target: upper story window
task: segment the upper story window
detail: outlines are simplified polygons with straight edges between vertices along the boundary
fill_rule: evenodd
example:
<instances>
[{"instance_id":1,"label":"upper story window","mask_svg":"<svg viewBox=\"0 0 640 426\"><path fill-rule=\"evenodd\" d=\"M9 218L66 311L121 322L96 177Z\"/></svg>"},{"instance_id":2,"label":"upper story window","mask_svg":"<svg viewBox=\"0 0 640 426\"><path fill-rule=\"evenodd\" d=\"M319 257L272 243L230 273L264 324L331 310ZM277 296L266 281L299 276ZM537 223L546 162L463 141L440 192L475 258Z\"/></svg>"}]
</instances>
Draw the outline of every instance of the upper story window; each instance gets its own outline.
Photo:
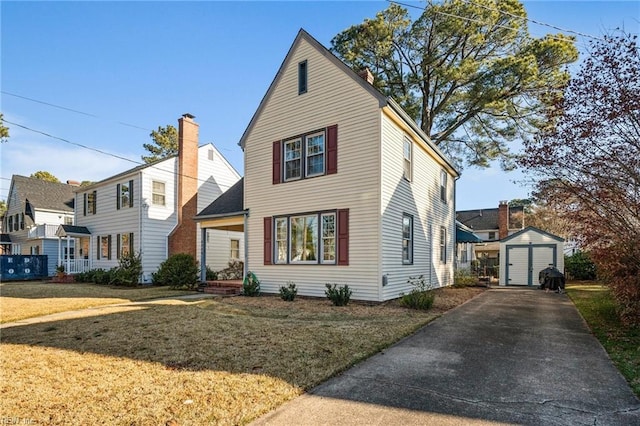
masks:
<instances>
[{"instance_id":1,"label":"upper story window","mask_svg":"<svg viewBox=\"0 0 640 426\"><path fill-rule=\"evenodd\" d=\"M411 140L406 137L405 136L403 146L403 170L404 178L411 182L412 179L412 144Z\"/></svg>"},{"instance_id":2,"label":"upper story window","mask_svg":"<svg viewBox=\"0 0 640 426\"><path fill-rule=\"evenodd\" d=\"M91 214L96 214L97 208L96 210L97 200L97 191L92 191L94 192L86 193L84 195L85 200L84 205L84 215Z\"/></svg>"},{"instance_id":3,"label":"upper story window","mask_svg":"<svg viewBox=\"0 0 640 426\"><path fill-rule=\"evenodd\" d=\"M69 216L66 216L64 219L64 224L67 225L73 225L73 217Z\"/></svg>"},{"instance_id":4,"label":"upper story window","mask_svg":"<svg viewBox=\"0 0 640 426\"><path fill-rule=\"evenodd\" d=\"M403 264L413 264L413 216L406 214L403 215L402 230L402 258Z\"/></svg>"},{"instance_id":5,"label":"upper story window","mask_svg":"<svg viewBox=\"0 0 640 426\"><path fill-rule=\"evenodd\" d=\"M20 213L20 229L23 230L25 229L24 214L25 213Z\"/></svg>"},{"instance_id":6,"label":"upper story window","mask_svg":"<svg viewBox=\"0 0 640 426\"><path fill-rule=\"evenodd\" d=\"M298 93L299 95L303 94L307 92L307 81L308 83L307 74L307 59L298 64Z\"/></svg>"},{"instance_id":7,"label":"upper story window","mask_svg":"<svg viewBox=\"0 0 640 426\"><path fill-rule=\"evenodd\" d=\"M8 218L8 231L11 232L13 231L13 215L10 215Z\"/></svg>"},{"instance_id":8,"label":"upper story window","mask_svg":"<svg viewBox=\"0 0 640 426\"><path fill-rule=\"evenodd\" d=\"M124 183L117 184L116 195L117 200L116 208L118 209L126 207L133 207L133 180L129 180L128 182Z\"/></svg>"},{"instance_id":9,"label":"upper story window","mask_svg":"<svg viewBox=\"0 0 640 426\"><path fill-rule=\"evenodd\" d=\"M338 159L337 139L338 133L338 125L333 125L323 129L317 130L283 140L273 142L272 173L272 184L278 184L284 182L337 173Z\"/></svg>"},{"instance_id":10,"label":"upper story window","mask_svg":"<svg viewBox=\"0 0 640 426\"><path fill-rule=\"evenodd\" d=\"M496 238L495 239L496 234L495 231L492 231L488 233L488 239L491 240L495 240Z\"/></svg>"},{"instance_id":11,"label":"upper story window","mask_svg":"<svg viewBox=\"0 0 640 426\"><path fill-rule=\"evenodd\" d=\"M447 201L447 178L448 176L446 171L445 170L441 170L440 175L440 197L442 201L446 203Z\"/></svg>"},{"instance_id":12,"label":"upper story window","mask_svg":"<svg viewBox=\"0 0 640 426\"><path fill-rule=\"evenodd\" d=\"M304 135L295 139L289 140L284 142L284 173L285 181L294 180L304 177L313 177L325 174L325 132L321 131Z\"/></svg>"},{"instance_id":13,"label":"upper story window","mask_svg":"<svg viewBox=\"0 0 640 426\"><path fill-rule=\"evenodd\" d=\"M155 205L164 206L166 205L165 186L165 182L156 181L152 181L152 204Z\"/></svg>"}]
</instances>

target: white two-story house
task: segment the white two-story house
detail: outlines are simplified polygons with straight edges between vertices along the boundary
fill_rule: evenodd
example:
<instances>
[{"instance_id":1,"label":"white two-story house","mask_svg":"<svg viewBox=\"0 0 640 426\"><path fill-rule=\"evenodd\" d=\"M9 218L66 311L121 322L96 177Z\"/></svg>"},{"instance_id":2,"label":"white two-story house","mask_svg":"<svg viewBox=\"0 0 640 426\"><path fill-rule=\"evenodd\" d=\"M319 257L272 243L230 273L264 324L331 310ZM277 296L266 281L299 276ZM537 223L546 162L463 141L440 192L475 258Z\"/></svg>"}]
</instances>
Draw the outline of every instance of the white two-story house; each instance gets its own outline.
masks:
<instances>
[{"instance_id":1,"label":"white two-story house","mask_svg":"<svg viewBox=\"0 0 640 426\"><path fill-rule=\"evenodd\" d=\"M419 127L393 100L384 96L372 86L370 73L358 75L305 31L301 29L240 141L245 161L244 187L235 191L242 196L242 204L229 201L227 212L219 202L199 214L198 220L204 228L235 226L247 232L246 268L257 275L263 292L275 293L289 281L294 282L302 295L324 297L327 283L349 286L353 291L352 299L382 301L396 298L412 289L409 279L421 277L434 288L453 284L455 225L454 187L459 172Z\"/></svg>"},{"instance_id":2,"label":"white two-story house","mask_svg":"<svg viewBox=\"0 0 640 426\"><path fill-rule=\"evenodd\" d=\"M84 269L108 269L118 265L120 257L129 253L136 253L141 255L143 271L141 282L149 282L161 263L174 253L188 253L199 259L202 236L193 219L197 212L209 204L239 180L240 176L211 142L198 147L198 125L190 114L185 114L179 120L179 154L154 163L139 166L77 190L75 196L76 227L61 227L58 235L63 239L78 239L79 252L90 264ZM212 269L223 268L233 257L242 258L241 248L233 244L243 241L242 234L223 231L212 231L211 235L205 234L205 244L210 245L209 255Z\"/></svg>"},{"instance_id":3,"label":"white two-story house","mask_svg":"<svg viewBox=\"0 0 640 426\"><path fill-rule=\"evenodd\" d=\"M49 276L53 275L60 258L73 260L75 248L73 244L60 248L56 232L60 224L73 225L74 221L74 190L78 187L77 183L68 182L67 184L51 182L13 174L7 200L7 209L3 218L3 254L38 255L47 255L48 264L47 269Z\"/></svg>"}]
</instances>

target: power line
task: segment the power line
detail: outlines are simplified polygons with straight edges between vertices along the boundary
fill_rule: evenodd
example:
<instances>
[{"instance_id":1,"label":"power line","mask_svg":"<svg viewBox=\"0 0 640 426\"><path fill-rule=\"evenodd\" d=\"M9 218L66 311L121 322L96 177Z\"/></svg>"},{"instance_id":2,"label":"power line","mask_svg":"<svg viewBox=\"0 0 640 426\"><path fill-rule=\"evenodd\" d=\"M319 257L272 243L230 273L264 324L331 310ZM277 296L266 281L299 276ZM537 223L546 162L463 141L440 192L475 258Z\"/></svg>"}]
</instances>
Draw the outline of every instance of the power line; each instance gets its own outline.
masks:
<instances>
[{"instance_id":1,"label":"power line","mask_svg":"<svg viewBox=\"0 0 640 426\"><path fill-rule=\"evenodd\" d=\"M32 102L37 103L56 108L75 113L95 118L104 119L97 115L90 113L55 104L32 98L12 93L2 90L0 93L18 98ZM135 125L119 121L116 121L116 123L126 126L143 130L148 131L152 131L149 129Z\"/></svg>"},{"instance_id":2,"label":"power line","mask_svg":"<svg viewBox=\"0 0 640 426\"><path fill-rule=\"evenodd\" d=\"M563 28L526 17L519 16L496 8L491 8L487 6L478 4L468 0L463 0L466 2L491 11L495 11L508 16L530 22L534 24L549 27L561 31L596 40L603 41L603 39L573 30ZM486 24L486 22L458 15L437 11L436 13L447 16L453 17L472 22L482 23ZM390 3L421 10L426 10L426 7L417 6L393 0L386 0ZM503 27L507 29L511 27ZM556 39L558 38L552 37Z\"/></svg>"}]
</instances>

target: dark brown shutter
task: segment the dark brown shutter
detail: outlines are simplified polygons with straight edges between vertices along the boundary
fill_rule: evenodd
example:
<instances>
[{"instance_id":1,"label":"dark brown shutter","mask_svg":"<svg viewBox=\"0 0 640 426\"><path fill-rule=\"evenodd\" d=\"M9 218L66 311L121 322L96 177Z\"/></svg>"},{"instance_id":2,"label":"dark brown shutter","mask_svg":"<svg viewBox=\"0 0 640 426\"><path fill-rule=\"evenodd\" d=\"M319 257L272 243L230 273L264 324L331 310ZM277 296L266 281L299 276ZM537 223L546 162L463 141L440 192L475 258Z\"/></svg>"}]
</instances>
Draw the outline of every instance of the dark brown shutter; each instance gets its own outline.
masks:
<instances>
[{"instance_id":1,"label":"dark brown shutter","mask_svg":"<svg viewBox=\"0 0 640 426\"><path fill-rule=\"evenodd\" d=\"M83 196L83 216L86 216L87 212L87 193L84 193Z\"/></svg>"},{"instance_id":2,"label":"dark brown shutter","mask_svg":"<svg viewBox=\"0 0 640 426\"><path fill-rule=\"evenodd\" d=\"M110 260L112 259L112 252L111 248L112 244L112 238L110 234L108 237L108 246L107 255L107 259Z\"/></svg>"},{"instance_id":3,"label":"dark brown shutter","mask_svg":"<svg viewBox=\"0 0 640 426\"><path fill-rule=\"evenodd\" d=\"M264 253L264 265L272 265L272 255L273 251L272 240L272 217L264 217L264 248L263 246Z\"/></svg>"},{"instance_id":4,"label":"dark brown shutter","mask_svg":"<svg viewBox=\"0 0 640 426\"><path fill-rule=\"evenodd\" d=\"M326 174L333 174L337 173L337 125L332 125L327 128L327 165Z\"/></svg>"},{"instance_id":5,"label":"dark brown shutter","mask_svg":"<svg viewBox=\"0 0 640 426\"><path fill-rule=\"evenodd\" d=\"M121 206L121 186L122 185L118 184L116 186L116 208L119 210Z\"/></svg>"},{"instance_id":6,"label":"dark brown shutter","mask_svg":"<svg viewBox=\"0 0 640 426\"><path fill-rule=\"evenodd\" d=\"M97 210L97 191L93 191L93 214L96 214Z\"/></svg>"},{"instance_id":7,"label":"dark brown shutter","mask_svg":"<svg viewBox=\"0 0 640 426\"><path fill-rule=\"evenodd\" d=\"M133 188L134 182L135 181L131 180L129 182L129 207L133 207L134 203L133 201L134 199L134 195Z\"/></svg>"},{"instance_id":8,"label":"dark brown shutter","mask_svg":"<svg viewBox=\"0 0 640 426\"><path fill-rule=\"evenodd\" d=\"M101 257L101 238L99 235L97 238L97 247L96 258L98 261Z\"/></svg>"},{"instance_id":9,"label":"dark brown shutter","mask_svg":"<svg viewBox=\"0 0 640 426\"><path fill-rule=\"evenodd\" d=\"M122 235L118 234L116 236L116 259L120 259L121 247L121 236Z\"/></svg>"},{"instance_id":10,"label":"dark brown shutter","mask_svg":"<svg viewBox=\"0 0 640 426\"><path fill-rule=\"evenodd\" d=\"M273 152L272 157L273 155L272 183L277 184L281 183L281 175L282 171L281 170L282 166L281 157L282 154L281 141L273 142Z\"/></svg>"},{"instance_id":11,"label":"dark brown shutter","mask_svg":"<svg viewBox=\"0 0 640 426\"><path fill-rule=\"evenodd\" d=\"M349 265L349 209L339 209L338 212L338 265Z\"/></svg>"},{"instance_id":12,"label":"dark brown shutter","mask_svg":"<svg viewBox=\"0 0 640 426\"><path fill-rule=\"evenodd\" d=\"M132 256L135 254L134 249L134 233L130 233L129 236L129 248L130 256Z\"/></svg>"}]
</instances>

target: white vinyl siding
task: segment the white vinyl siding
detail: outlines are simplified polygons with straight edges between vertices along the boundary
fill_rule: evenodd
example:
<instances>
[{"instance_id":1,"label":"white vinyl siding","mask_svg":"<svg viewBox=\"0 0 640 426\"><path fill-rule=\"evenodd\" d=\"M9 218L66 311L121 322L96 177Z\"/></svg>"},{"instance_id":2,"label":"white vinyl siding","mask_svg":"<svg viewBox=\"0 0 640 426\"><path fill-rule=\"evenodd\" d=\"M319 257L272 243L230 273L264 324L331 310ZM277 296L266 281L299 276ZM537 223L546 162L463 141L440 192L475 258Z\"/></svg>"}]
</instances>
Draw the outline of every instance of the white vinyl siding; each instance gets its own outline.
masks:
<instances>
[{"instance_id":1,"label":"white vinyl siding","mask_svg":"<svg viewBox=\"0 0 640 426\"><path fill-rule=\"evenodd\" d=\"M353 291L353 299L380 300L381 285L379 240L380 218L379 212L380 154L379 149L380 129L380 116L378 100L362 88L359 84L303 39L284 65L280 79L274 86L260 114L254 120L245 141L245 208L249 208L248 225L248 269L255 273L261 282L261 291L269 293L278 293L279 287L290 281L295 282L300 295L325 297L326 283L347 284ZM278 254L273 252L273 265L264 265L263 248L263 217L277 217L299 212L318 212L349 208L349 266L316 264L292 265L277 264ZM337 124L338 173L277 184L272 184L272 142ZM298 63L308 59L307 94L298 97ZM273 237L274 243L276 238L274 225Z\"/></svg>"},{"instance_id":2,"label":"white vinyl siding","mask_svg":"<svg viewBox=\"0 0 640 426\"><path fill-rule=\"evenodd\" d=\"M400 129L393 111L383 113L382 122L382 202L380 211L382 216L382 274L387 277L387 285L383 287L384 300L398 297L402 293L408 293L412 288L408 282L409 278L422 275L431 286L440 287L453 284L453 261L446 264L440 264L439 236L441 227L445 227L449 235L456 231L452 203L445 204L440 201L440 174L442 167L436 156L417 135L411 133L409 128ZM413 215L413 264L403 263L402 242L402 223L404 214ZM404 156L397 153L403 152L407 136L412 140L412 182L405 178L405 165ZM449 254L453 252L453 241L449 237L445 248ZM454 179L449 176L447 189L448 193L452 192L451 186Z\"/></svg>"},{"instance_id":3,"label":"white vinyl siding","mask_svg":"<svg viewBox=\"0 0 640 426\"><path fill-rule=\"evenodd\" d=\"M166 186L164 182L154 180L152 183L152 204L159 206L166 206Z\"/></svg>"},{"instance_id":4,"label":"white vinyl siding","mask_svg":"<svg viewBox=\"0 0 640 426\"><path fill-rule=\"evenodd\" d=\"M228 231L212 229L207 229L207 238L206 265L214 271L218 271L228 267L228 263L233 260L239 260L244 261L244 235L242 232ZM231 254L232 241L237 241L239 245L238 258L233 258Z\"/></svg>"}]
</instances>

